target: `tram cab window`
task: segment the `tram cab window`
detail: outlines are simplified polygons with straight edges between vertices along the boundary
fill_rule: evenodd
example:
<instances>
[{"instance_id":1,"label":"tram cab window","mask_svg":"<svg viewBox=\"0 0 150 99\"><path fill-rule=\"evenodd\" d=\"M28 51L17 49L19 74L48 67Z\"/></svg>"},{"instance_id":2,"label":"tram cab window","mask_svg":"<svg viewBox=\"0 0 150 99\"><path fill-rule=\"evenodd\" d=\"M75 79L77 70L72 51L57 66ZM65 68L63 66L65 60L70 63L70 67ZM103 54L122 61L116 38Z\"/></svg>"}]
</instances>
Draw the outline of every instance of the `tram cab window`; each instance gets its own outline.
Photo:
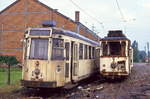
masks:
<instances>
[{"instance_id":1,"label":"tram cab window","mask_svg":"<svg viewBox=\"0 0 150 99\"><path fill-rule=\"evenodd\" d=\"M109 45L110 51L110 55L120 55L121 53L121 46L120 42L110 42Z\"/></svg>"},{"instance_id":2,"label":"tram cab window","mask_svg":"<svg viewBox=\"0 0 150 99\"><path fill-rule=\"evenodd\" d=\"M107 44L104 42L102 43L103 47L103 56L125 56L125 47L126 49L125 45L126 46L125 42L108 42Z\"/></svg>"},{"instance_id":3,"label":"tram cab window","mask_svg":"<svg viewBox=\"0 0 150 99\"><path fill-rule=\"evenodd\" d=\"M31 45L29 58L32 59L38 59L47 60L48 58L48 39L42 39L32 38L31 41Z\"/></svg>"},{"instance_id":4,"label":"tram cab window","mask_svg":"<svg viewBox=\"0 0 150 99\"><path fill-rule=\"evenodd\" d=\"M64 60L64 40L63 39L53 38L52 51L52 60Z\"/></svg>"}]
</instances>

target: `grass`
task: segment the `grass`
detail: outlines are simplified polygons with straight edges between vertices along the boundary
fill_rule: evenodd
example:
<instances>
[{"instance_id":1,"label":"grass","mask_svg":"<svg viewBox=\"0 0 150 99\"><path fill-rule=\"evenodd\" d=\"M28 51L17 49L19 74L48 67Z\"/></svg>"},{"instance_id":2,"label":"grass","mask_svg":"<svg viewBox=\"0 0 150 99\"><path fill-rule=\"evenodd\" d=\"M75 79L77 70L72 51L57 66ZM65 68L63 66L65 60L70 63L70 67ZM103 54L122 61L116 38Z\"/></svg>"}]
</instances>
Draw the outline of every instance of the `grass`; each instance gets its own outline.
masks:
<instances>
[{"instance_id":1,"label":"grass","mask_svg":"<svg viewBox=\"0 0 150 99\"><path fill-rule=\"evenodd\" d=\"M22 75L22 73L20 68L11 68L11 84L9 85L7 85L7 76L8 78L7 73L7 68L0 68L0 92L10 91L16 88L19 88L20 86L20 82Z\"/></svg>"}]
</instances>

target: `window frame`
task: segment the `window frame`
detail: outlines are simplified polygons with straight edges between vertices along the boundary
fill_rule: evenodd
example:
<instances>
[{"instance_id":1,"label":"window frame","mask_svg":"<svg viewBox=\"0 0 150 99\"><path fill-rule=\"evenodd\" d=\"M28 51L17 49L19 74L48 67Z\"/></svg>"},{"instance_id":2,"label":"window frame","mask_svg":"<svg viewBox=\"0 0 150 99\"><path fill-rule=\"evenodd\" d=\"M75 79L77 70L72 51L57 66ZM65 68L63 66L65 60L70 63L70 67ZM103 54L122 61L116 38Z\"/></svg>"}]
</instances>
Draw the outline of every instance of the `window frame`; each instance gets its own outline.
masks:
<instances>
[{"instance_id":1,"label":"window frame","mask_svg":"<svg viewBox=\"0 0 150 99\"><path fill-rule=\"evenodd\" d=\"M42 60L48 60L48 56L49 52L48 49L49 51L49 39L48 38L31 38L30 41L31 39L29 50L29 54L28 59L35 60L39 59ZM47 40L47 54L46 59L45 59L41 58L43 59L39 58L31 58L31 54L32 46L32 41L33 39L36 40ZM27 43L27 45L28 45L28 44ZM28 49L28 48L27 47L27 49ZM32 57L33 57L33 56L32 55ZM35 56L34 55L34 57L35 57Z\"/></svg>"},{"instance_id":2,"label":"window frame","mask_svg":"<svg viewBox=\"0 0 150 99\"><path fill-rule=\"evenodd\" d=\"M64 44L65 44L64 39L56 38L52 38L52 51L51 60L64 60L65 59L64 54L64 49L65 51ZM62 46L54 46L54 40L61 40L62 42L60 43L63 43ZM59 53L53 51L55 51L56 51L57 50L60 51L58 50L62 51L62 55L61 56L57 55L59 56L55 56ZM58 43L58 42L57 41L57 43ZM55 49L55 50L54 50L54 49Z\"/></svg>"},{"instance_id":3,"label":"window frame","mask_svg":"<svg viewBox=\"0 0 150 99\"><path fill-rule=\"evenodd\" d=\"M79 43L79 60L83 59L83 44L81 43Z\"/></svg>"}]
</instances>

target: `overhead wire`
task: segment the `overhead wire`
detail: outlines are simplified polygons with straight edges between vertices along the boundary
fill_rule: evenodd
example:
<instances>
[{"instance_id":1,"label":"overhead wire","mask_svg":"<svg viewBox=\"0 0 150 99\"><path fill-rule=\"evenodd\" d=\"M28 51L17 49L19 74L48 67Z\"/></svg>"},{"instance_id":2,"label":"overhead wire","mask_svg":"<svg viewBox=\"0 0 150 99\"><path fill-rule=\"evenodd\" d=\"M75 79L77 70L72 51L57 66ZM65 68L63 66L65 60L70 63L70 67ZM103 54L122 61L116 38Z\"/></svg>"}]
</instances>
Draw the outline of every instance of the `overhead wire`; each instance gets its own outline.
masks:
<instances>
[{"instance_id":1,"label":"overhead wire","mask_svg":"<svg viewBox=\"0 0 150 99\"><path fill-rule=\"evenodd\" d=\"M123 19L124 22L126 22L126 20L122 11L119 3L118 0L115 0L120 14L122 19Z\"/></svg>"},{"instance_id":2,"label":"overhead wire","mask_svg":"<svg viewBox=\"0 0 150 99\"><path fill-rule=\"evenodd\" d=\"M77 4L72 0L69 0L72 4L78 8L84 13L88 16L93 20L100 24L102 29L105 30L105 28L103 22L100 22L99 20L88 13Z\"/></svg>"}]
</instances>

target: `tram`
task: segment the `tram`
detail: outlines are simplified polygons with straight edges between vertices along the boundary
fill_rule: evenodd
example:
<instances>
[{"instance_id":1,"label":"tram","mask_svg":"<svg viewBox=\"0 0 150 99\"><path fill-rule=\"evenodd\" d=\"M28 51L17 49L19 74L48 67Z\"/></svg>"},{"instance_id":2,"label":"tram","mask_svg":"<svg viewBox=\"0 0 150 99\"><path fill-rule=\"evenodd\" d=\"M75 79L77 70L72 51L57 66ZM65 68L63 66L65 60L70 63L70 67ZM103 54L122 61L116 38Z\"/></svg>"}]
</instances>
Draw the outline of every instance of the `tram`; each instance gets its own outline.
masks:
<instances>
[{"instance_id":1,"label":"tram","mask_svg":"<svg viewBox=\"0 0 150 99\"><path fill-rule=\"evenodd\" d=\"M131 41L123 34L121 30L116 30L114 31L109 31L108 36L105 37L101 39L100 44L101 44L100 57L100 73L103 77L115 79L113 78L118 78L124 77L122 78L129 76L131 72L131 70L133 66L133 49L131 47Z\"/></svg>"},{"instance_id":2,"label":"tram","mask_svg":"<svg viewBox=\"0 0 150 99\"><path fill-rule=\"evenodd\" d=\"M73 84L82 80L89 77L98 71L99 66L96 63L96 48L100 46L98 42L91 40L77 33L66 30L60 28L52 27L42 27L40 28L28 28L25 33L25 37L23 45L23 63L22 78L21 82L22 86L30 88L50 88L63 87L68 84Z\"/></svg>"}]
</instances>

